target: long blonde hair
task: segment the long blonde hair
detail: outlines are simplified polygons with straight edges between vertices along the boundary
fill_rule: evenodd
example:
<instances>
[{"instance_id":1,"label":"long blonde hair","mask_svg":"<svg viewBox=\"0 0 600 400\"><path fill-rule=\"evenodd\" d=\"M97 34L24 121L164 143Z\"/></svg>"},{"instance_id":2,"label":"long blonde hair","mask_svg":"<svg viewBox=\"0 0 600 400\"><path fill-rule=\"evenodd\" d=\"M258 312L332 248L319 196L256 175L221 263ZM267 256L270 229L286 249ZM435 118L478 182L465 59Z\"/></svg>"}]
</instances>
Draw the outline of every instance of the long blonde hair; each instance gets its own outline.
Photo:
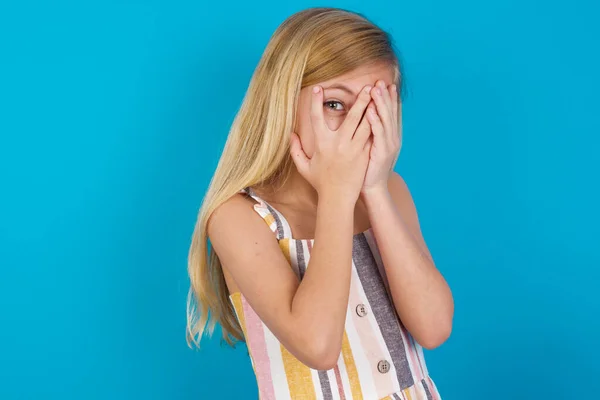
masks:
<instances>
[{"instance_id":1,"label":"long blonde hair","mask_svg":"<svg viewBox=\"0 0 600 400\"><path fill-rule=\"evenodd\" d=\"M214 210L245 187L264 184L272 185L281 184L288 178L293 164L289 155L289 137L295 126L297 102L301 88L334 78L369 63L386 62L394 68L396 84L400 81L400 66L389 35L361 15L346 10L331 8L310 8L295 14L284 21L273 34L254 73L242 104L232 125L222 155L199 212L189 251L188 270L191 283L187 307L187 344L199 346L203 333L212 334L216 323L221 325L224 339L230 344L235 340L244 340L242 331L228 296L228 292L218 255L208 249L207 222Z\"/></svg>"}]
</instances>

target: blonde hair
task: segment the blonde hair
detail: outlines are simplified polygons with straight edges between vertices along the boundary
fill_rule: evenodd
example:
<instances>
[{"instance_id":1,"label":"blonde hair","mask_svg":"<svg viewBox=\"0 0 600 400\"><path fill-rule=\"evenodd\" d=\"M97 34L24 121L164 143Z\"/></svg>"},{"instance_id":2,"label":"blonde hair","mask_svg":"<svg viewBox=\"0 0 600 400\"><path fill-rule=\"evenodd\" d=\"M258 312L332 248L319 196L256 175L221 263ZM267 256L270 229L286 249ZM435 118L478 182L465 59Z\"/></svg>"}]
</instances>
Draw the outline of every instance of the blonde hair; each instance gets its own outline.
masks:
<instances>
[{"instance_id":1,"label":"blonde hair","mask_svg":"<svg viewBox=\"0 0 600 400\"><path fill-rule=\"evenodd\" d=\"M188 270L191 283L187 307L187 344L199 346L203 334L212 335L216 322L221 325L224 339L231 345L234 340L244 340L242 331L228 296L228 292L218 255L208 249L207 222L214 210L241 190L249 186L283 184L292 170L292 162L289 153L289 137L295 126L297 102L301 88L334 78L369 63L386 62L395 70L395 82L400 84L400 66L388 34L359 14L336 8L310 8L292 15L280 25L271 38L254 73L242 104L232 125L222 155L199 212L189 251Z\"/></svg>"}]
</instances>

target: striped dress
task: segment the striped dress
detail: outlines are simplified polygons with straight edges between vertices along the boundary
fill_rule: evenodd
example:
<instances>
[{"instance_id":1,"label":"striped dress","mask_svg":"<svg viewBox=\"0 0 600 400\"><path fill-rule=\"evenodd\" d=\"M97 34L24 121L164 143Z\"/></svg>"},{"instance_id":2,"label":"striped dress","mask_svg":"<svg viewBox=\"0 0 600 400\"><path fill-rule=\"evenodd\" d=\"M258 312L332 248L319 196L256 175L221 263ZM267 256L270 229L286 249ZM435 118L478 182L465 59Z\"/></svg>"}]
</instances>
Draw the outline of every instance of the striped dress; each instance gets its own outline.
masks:
<instances>
[{"instance_id":1,"label":"striped dress","mask_svg":"<svg viewBox=\"0 0 600 400\"><path fill-rule=\"evenodd\" d=\"M438 391L427 370L422 348L412 337L400 321L392 303L381 259L372 231L368 230L353 237L353 261L349 299L341 352L336 366L329 370L314 370L297 360L279 341L254 311L240 292L233 293L230 297L245 337L256 378L261 400L307 400L311 399L334 400L388 400L440 400ZM248 188L242 191L256 201L254 207L276 235L280 248L301 280L309 264L313 240L293 239L289 225L282 215Z\"/></svg>"}]
</instances>

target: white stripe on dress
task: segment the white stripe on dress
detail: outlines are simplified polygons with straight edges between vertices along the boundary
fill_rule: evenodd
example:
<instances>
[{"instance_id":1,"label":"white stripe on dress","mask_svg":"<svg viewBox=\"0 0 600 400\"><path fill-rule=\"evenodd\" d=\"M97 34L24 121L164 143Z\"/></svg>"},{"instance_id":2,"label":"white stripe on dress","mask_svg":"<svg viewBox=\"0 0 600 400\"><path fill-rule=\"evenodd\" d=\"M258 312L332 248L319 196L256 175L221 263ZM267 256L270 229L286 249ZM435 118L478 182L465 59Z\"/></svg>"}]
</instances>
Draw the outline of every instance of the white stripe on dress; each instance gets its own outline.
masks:
<instances>
[{"instance_id":1,"label":"white stripe on dress","mask_svg":"<svg viewBox=\"0 0 600 400\"><path fill-rule=\"evenodd\" d=\"M331 387L332 396L333 400L340 400L339 390L337 387L337 380L335 374L334 369L328 369L327 372L328 377Z\"/></svg>"},{"instance_id":2,"label":"white stripe on dress","mask_svg":"<svg viewBox=\"0 0 600 400\"><path fill-rule=\"evenodd\" d=\"M269 330L267 326L263 324L264 331L267 351L270 361L271 373L275 396L276 399L291 399L288 383L282 356L280 343L273 333Z\"/></svg>"}]
</instances>

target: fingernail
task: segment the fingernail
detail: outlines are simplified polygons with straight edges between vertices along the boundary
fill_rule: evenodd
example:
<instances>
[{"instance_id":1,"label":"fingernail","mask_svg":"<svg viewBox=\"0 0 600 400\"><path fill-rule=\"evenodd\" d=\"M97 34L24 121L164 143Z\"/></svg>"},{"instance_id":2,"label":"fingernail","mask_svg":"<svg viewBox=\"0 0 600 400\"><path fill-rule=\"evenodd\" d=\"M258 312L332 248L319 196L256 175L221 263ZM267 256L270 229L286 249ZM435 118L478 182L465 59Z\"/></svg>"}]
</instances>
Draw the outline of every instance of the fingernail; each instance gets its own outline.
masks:
<instances>
[{"instance_id":1,"label":"fingernail","mask_svg":"<svg viewBox=\"0 0 600 400\"><path fill-rule=\"evenodd\" d=\"M397 88L395 84L393 84L392 87L392 91L395 92L396 92Z\"/></svg>"},{"instance_id":2,"label":"fingernail","mask_svg":"<svg viewBox=\"0 0 600 400\"><path fill-rule=\"evenodd\" d=\"M381 89L378 87L376 89L376 93L377 95L381 95L382 93Z\"/></svg>"},{"instance_id":3,"label":"fingernail","mask_svg":"<svg viewBox=\"0 0 600 400\"><path fill-rule=\"evenodd\" d=\"M372 89L372 87L370 86L366 86L364 90L365 92L365 93L369 94Z\"/></svg>"},{"instance_id":4,"label":"fingernail","mask_svg":"<svg viewBox=\"0 0 600 400\"><path fill-rule=\"evenodd\" d=\"M313 93L319 93L320 89L320 88L319 86L315 86L313 89Z\"/></svg>"}]
</instances>

